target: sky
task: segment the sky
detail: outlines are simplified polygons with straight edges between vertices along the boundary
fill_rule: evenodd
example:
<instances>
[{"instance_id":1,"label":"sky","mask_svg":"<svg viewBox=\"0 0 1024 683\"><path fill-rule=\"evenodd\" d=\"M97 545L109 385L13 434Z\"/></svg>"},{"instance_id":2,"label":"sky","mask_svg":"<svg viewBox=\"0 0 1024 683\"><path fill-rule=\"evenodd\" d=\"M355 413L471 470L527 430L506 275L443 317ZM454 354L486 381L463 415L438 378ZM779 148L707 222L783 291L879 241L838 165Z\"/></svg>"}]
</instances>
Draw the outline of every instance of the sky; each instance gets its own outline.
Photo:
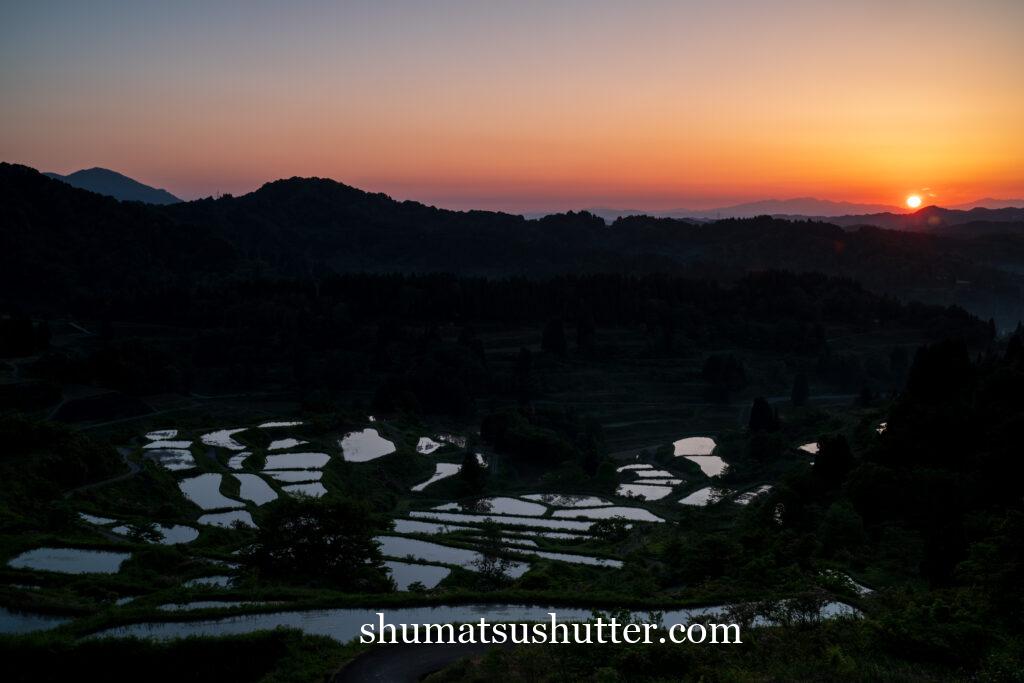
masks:
<instances>
[{"instance_id":1,"label":"sky","mask_svg":"<svg viewBox=\"0 0 1024 683\"><path fill-rule=\"evenodd\" d=\"M810 196L833 200L899 205L914 192L937 204L1024 196L1024 3L1019 0L622 1L592 0L380 0L261 2L0 0L0 159L62 173L93 166L108 167L186 198L253 191L266 181L289 176L326 176L364 189L453 208L488 208L530 212L597 206L654 210L713 207L749 200Z\"/></svg>"}]
</instances>

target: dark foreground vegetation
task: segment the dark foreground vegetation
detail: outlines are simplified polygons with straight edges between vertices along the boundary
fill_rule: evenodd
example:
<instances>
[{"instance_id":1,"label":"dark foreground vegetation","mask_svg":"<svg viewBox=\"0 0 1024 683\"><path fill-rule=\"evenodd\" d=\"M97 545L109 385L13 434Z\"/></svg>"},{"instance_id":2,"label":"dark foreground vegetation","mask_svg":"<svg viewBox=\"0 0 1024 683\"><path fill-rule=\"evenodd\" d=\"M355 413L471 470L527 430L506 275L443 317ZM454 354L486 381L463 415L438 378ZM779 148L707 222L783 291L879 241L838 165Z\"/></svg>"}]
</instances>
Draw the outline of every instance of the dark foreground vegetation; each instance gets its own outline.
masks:
<instances>
[{"instance_id":1,"label":"dark foreground vegetation","mask_svg":"<svg viewBox=\"0 0 1024 683\"><path fill-rule=\"evenodd\" d=\"M1024 343L1021 332L939 301L984 302L1008 317L1020 302L1015 277L995 264L990 238L913 235L766 219L705 225L631 218L609 226L579 213L534 221L499 214L446 212L321 181L282 181L251 195L160 207L121 203L67 187L22 167L0 167L4 228L0 235L0 607L70 619L45 634L0 637L6 680L323 680L355 653L354 647L289 631L170 642L90 639L90 634L121 625L289 609L508 602L655 610L727 603L744 624L769 613L778 625L747 628L738 646L538 647L491 653L440 672L439 680L1024 680L1024 505L1019 440L1024 427ZM155 524L200 526L198 508L181 495L179 474L158 467L141 447L143 433L174 426L191 440L220 427L247 427L287 415L306 449L332 453L321 479L328 493L317 501L286 496L251 509L258 530L204 526L194 543L166 546L153 543ZM517 579L503 573L518 557L496 524L445 533L444 544L482 554L475 567L456 566L435 586L396 591L375 539L399 519L453 503L473 508L483 497L568 493L608 498L658 516L662 524L598 521L585 541L538 538L540 550L622 563L608 568L539 558ZM69 575L10 567L6 562L25 550L50 546L130 553L117 573ZM664 499L641 502L618 493L623 462L668 470L679 488ZM675 438L712 434L729 469L713 478L671 448ZM364 463L338 457L339 437L370 426L395 445L394 452ZM223 495L240 495L224 451L194 442L194 473L224 477ZM254 455L246 473L259 474L271 436L250 428L236 437ZM258 602L257 606L175 612L165 605L218 600ZM838 599L858 609L859 618L822 621L816 607ZM705 507L679 505L681 496L710 487L722 496ZM126 535L82 520L78 513L113 516L130 527ZM433 474L435 462L463 466L458 475L412 490ZM417 452L419 438L462 434L430 455ZM233 571L234 584L198 587L187 582ZM1019 248L1012 234L1000 243L1003 265L1014 262ZM740 505L734 495L772 488ZM796 447L817 442L815 457Z\"/></svg>"}]
</instances>

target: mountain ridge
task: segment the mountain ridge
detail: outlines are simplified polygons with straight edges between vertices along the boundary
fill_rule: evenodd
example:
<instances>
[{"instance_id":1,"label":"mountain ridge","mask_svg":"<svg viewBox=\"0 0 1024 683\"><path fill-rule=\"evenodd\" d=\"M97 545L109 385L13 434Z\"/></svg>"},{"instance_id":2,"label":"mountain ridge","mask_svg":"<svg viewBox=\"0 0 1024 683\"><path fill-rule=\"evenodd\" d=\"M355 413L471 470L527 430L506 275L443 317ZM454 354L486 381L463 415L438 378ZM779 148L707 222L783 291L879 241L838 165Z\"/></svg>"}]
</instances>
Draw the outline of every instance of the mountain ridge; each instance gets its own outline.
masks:
<instances>
[{"instance_id":1,"label":"mountain ridge","mask_svg":"<svg viewBox=\"0 0 1024 683\"><path fill-rule=\"evenodd\" d=\"M52 172L46 172L42 174L77 188L112 197L121 201L140 201L148 204L165 205L183 201L166 190L147 185L118 172L100 167L85 168L65 175Z\"/></svg>"}]
</instances>

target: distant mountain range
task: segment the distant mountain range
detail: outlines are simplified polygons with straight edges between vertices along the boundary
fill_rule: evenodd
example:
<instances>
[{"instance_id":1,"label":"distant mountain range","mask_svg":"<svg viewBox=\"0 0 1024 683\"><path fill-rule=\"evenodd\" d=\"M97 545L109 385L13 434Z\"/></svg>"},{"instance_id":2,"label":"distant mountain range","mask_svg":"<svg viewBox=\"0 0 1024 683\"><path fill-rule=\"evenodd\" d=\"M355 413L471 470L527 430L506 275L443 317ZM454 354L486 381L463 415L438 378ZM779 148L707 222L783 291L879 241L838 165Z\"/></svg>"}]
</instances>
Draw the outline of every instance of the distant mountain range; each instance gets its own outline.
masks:
<instances>
[{"instance_id":1,"label":"distant mountain range","mask_svg":"<svg viewBox=\"0 0 1024 683\"><path fill-rule=\"evenodd\" d=\"M72 186L125 201L140 201L145 203L163 205L177 203L182 200L165 190L146 185L124 175L108 169L96 167L77 171L66 176L55 173L44 173L49 177L62 181Z\"/></svg>"},{"instance_id":2,"label":"distant mountain range","mask_svg":"<svg viewBox=\"0 0 1024 683\"><path fill-rule=\"evenodd\" d=\"M763 215L778 216L802 216L827 217L857 214L890 213L901 213L899 207L877 204L865 204L824 200L811 197L802 197L782 200L772 199L744 203L703 210L696 210L681 208L659 211L648 211L636 209L619 209L600 207L587 209L592 213L608 220L637 215L645 215L663 218L707 220L715 220L727 218L750 218Z\"/></svg>"}]
</instances>

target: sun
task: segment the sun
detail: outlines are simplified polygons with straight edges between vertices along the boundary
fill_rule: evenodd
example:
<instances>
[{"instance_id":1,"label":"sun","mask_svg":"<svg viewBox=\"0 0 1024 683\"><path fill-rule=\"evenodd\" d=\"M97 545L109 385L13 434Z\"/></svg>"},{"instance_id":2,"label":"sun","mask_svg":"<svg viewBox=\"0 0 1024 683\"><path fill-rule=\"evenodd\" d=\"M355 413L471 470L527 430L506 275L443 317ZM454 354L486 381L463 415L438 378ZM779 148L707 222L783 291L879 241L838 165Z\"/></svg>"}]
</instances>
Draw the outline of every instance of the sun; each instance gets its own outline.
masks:
<instances>
[{"instance_id":1,"label":"sun","mask_svg":"<svg viewBox=\"0 0 1024 683\"><path fill-rule=\"evenodd\" d=\"M918 208L922 205L922 200L921 195L913 194L906 197L906 204L908 208L914 209Z\"/></svg>"}]
</instances>

